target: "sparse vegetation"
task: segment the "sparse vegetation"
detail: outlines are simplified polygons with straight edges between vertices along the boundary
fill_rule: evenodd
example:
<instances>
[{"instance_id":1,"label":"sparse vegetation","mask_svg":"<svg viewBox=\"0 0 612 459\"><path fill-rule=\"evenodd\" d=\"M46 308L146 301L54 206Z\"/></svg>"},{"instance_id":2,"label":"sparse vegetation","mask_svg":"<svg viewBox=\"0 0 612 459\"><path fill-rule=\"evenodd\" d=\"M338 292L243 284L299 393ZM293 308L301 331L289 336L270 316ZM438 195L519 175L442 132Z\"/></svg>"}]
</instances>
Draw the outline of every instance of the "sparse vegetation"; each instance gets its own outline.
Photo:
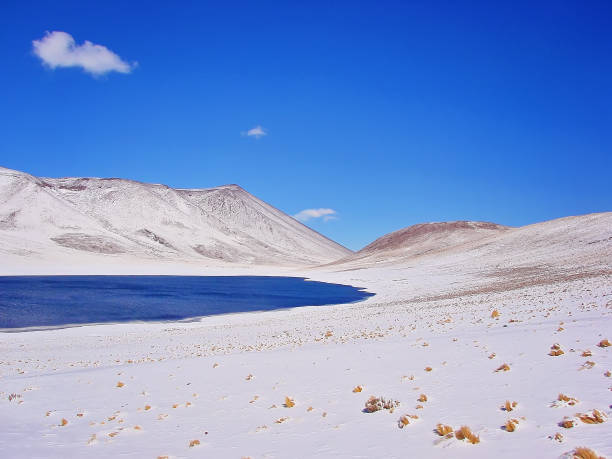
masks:
<instances>
[{"instance_id":1,"label":"sparse vegetation","mask_svg":"<svg viewBox=\"0 0 612 459\"><path fill-rule=\"evenodd\" d=\"M411 420L415 420L418 419L418 415L404 415L399 418L398 422L398 426L399 428L403 428L408 425L410 424Z\"/></svg>"},{"instance_id":2,"label":"sparse vegetation","mask_svg":"<svg viewBox=\"0 0 612 459\"><path fill-rule=\"evenodd\" d=\"M371 413L382 410L388 410L392 413L396 407L400 405L399 401L391 400L393 399L386 400L382 397L372 396L366 401L364 411Z\"/></svg>"},{"instance_id":3,"label":"sparse vegetation","mask_svg":"<svg viewBox=\"0 0 612 459\"><path fill-rule=\"evenodd\" d=\"M510 366L506 363L504 363L495 370L497 372L504 371L508 371L510 370Z\"/></svg>"},{"instance_id":4,"label":"sparse vegetation","mask_svg":"<svg viewBox=\"0 0 612 459\"><path fill-rule=\"evenodd\" d=\"M359 386L354 387L352 391L354 393L358 393L362 392L363 389L362 386L358 385Z\"/></svg>"},{"instance_id":5,"label":"sparse vegetation","mask_svg":"<svg viewBox=\"0 0 612 459\"><path fill-rule=\"evenodd\" d=\"M499 311L496 309L494 309L491 314L491 318L498 318L500 315Z\"/></svg>"},{"instance_id":6,"label":"sparse vegetation","mask_svg":"<svg viewBox=\"0 0 612 459\"><path fill-rule=\"evenodd\" d=\"M519 423L518 419L509 419L503 427L504 430L508 432L514 432L516 429Z\"/></svg>"},{"instance_id":7,"label":"sparse vegetation","mask_svg":"<svg viewBox=\"0 0 612 459\"><path fill-rule=\"evenodd\" d=\"M602 339L598 344L599 347L603 348L608 347L612 345L608 339Z\"/></svg>"},{"instance_id":8,"label":"sparse vegetation","mask_svg":"<svg viewBox=\"0 0 612 459\"><path fill-rule=\"evenodd\" d=\"M564 354L564 351L563 351L558 343L556 343L551 346L551 349L548 355L553 356L559 356Z\"/></svg>"},{"instance_id":9,"label":"sparse vegetation","mask_svg":"<svg viewBox=\"0 0 612 459\"><path fill-rule=\"evenodd\" d=\"M606 415L600 411L595 409L590 413L581 413L577 414L578 418L584 423L591 424L597 424L605 422L607 419Z\"/></svg>"},{"instance_id":10,"label":"sparse vegetation","mask_svg":"<svg viewBox=\"0 0 612 459\"><path fill-rule=\"evenodd\" d=\"M596 453L592 450L588 448L584 447L577 447L573 452L573 459L603 459Z\"/></svg>"},{"instance_id":11,"label":"sparse vegetation","mask_svg":"<svg viewBox=\"0 0 612 459\"><path fill-rule=\"evenodd\" d=\"M475 435L468 426L462 426L459 430L455 431L455 437L459 440L466 440L470 443L472 444L476 444L480 442L480 440L479 436Z\"/></svg>"},{"instance_id":12,"label":"sparse vegetation","mask_svg":"<svg viewBox=\"0 0 612 459\"><path fill-rule=\"evenodd\" d=\"M517 406L517 402L515 401L511 402L508 400L506 400L506 401L502 407L502 410L504 410L508 412L513 411L513 409Z\"/></svg>"},{"instance_id":13,"label":"sparse vegetation","mask_svg":"<svg viewBox=\"0 0 612 459\"><path fill-rule=\"evenodd\" d=\"M284 406L287 408L292 408L294 405L295 407L295 401L291 398L287 396L285 398Z\"/></svg>"},{"instance_id":14,"label":"sparse vegetation","mask_svg":"<svg viewBox=\"0 0 612 459\"><path fill-rule=\"evenodd\" d=\"M572 428L576 425L576 421L572 419L564 419L559 425L567 429Z\"/></svg>"},{"instance_id":15,"label":"sparse vegetation","mask_svg":"<svg viewBox=\"0 0 612 459\"><path fill-rule=\"evenodd\" d=\"M452 427L448 425L444 425L439 423L436 428L435 431L439 436L452 436L454 435Z\"/></svg>"},{"instance_id":16,"label":"sparse vegetation","mask_svg":"<svg viewBox=\"0 0 612 459\"><path fill-rule=\"evenodd\" d=\"M579 400L573 397L568 396L562 393L559 393L557 398L557 402L553 402L553 406L559 406L559 403L556 403L559 402L572 406L578 403L580 401Z\"/></svg>"}]
</instances>

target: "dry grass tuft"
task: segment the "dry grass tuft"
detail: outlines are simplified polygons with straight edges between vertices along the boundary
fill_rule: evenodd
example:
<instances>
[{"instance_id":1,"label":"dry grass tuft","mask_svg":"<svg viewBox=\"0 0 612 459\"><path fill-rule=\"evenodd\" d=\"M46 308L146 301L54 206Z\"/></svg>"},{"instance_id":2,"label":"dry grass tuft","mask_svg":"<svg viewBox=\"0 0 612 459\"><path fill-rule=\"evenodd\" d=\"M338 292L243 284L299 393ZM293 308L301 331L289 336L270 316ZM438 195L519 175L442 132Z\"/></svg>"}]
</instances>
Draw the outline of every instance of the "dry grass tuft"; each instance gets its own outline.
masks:
<instances>
[{"instance_id":1,"label":"dry grass tuft","mask_svg":"<svg viewBox=\"0 0 612 459\"><path fill-rule=\"evenodd\" d=\"M577 414L578 418L584 423L591 424L597 424L605 422L607 418L605 414L595 408L591 413L581 413Z\"/></svg>"},{"instance_id":2,"label":"dry grass tuft","mask_svg":"<svg viewBox=\"0 0 612 459\"><path fill-rule=\"evenodd\" d=\"M63 417L60 423L60 426L66 426L68 424L68 420L64 418Z\"/></svg>"},{"instance_id":3,"label":"dry grass tuft","mask_svg":"<svg viewBox=\"0 0 612 459\"><path fill-rule=\"evenodd\" d=\"M567 429L572 428L576 425L576 421L572 419L564 419L559 425Z\"/></svg>"},{"instance_id":4,"label":"dry grass tuft","mask_svg":"<svg viewBox=\"0 0 612 459\"><path fill-rule=\"evenodd\" d=\"M562 442L564 441L564 437L561 433L557 432L554 436L548 437L550 438L561 443Z\"/></svg>"},{"instance_id":5,"label":"dry grass tuft","mask_svg":"<svg viewBox=\"0 0 612 459\"><path fill-rule=\"evenodd\" d=\"M192 439L189 443L189 446L190 448L201 445L200 444L200 441L197 439L193 440Z\"/></svg>"},{"instance_id":6,"label":"dry grass tuft","mask_svg":"<svg viewBox=\"0 0 612 459\"><path fill-rule=\"evenodd\" d=\"M149 405L145 405L144 410L147 411L151 409L151 406Z\"/></svg>"},{"instance_id":7,"label":"dry grass tuft","mask_svg":"<svg viewBox=\"0 0 612 459\"><path fill-rule=\"evenodd\" d=\"M494 309L491 314L491 318L496 318L500 316L500 314L498 310L496 309Z\"/></svg>"},{"instance_id":8,"label":"dry grass tuft","mask_svg":"<svg viewBox=\"0 0 612 459\"><path fill-rule=\"evenodd\" d=\"M581 357L588 357L592 356L592 352L590 350L586 350L584 351L583 351L581 355L583 356Z\"/></svg>"},{"instance_id":9,"label":"dry grass tuft","mask_svg":"<svg viewBox=\"0 0 612 459\"><path fill-rule=\"evenodd\" d=\"M444 425L439 423L436 428L435 431L439 436L448 436L450 437L454 435L452 427L448 425Z\"/></svg>"},{"instance_id":10,"label":"dry grass tuft","mask_svg":"<svg viewBox=\"0 0 612 459\"><path fill-rule=\"evenodd\" d=\"M402 428L410 424L411 420L416 420L420 418L416 415L412 415L408 414L409 415L402 415L398 421L398 428Z\"/></svg>"},{"instance_id":11,"label":"dry grass tuft","mask_svg":"<svg viewBox=\"0 0 612 459\"><path fill-rule=\"evenodd\" d=\"M359 385L354 388L353 388L352 392L354 393L358 393L362 392L363 388L363 387Z\"/></svg>"},{"instance_id":12,"label":"dry grass tuft","mask_svg":"<svg viewBox=\"0 0 612 459\"><path fill-rule=\"evenodd\" d=\"M280 424L284 422L289 419L287 417L283 417L278 419L275 421L275 423Z\"/></svg>"},{"instance_id":13,"label":"dry grass tuft","mask_svg":"<svg viewBox=\"0 0 612 459\"><path fill-rule=\"evenodd\" d=\"M420 396L417 400L417 401L422 402L427 402L428 399L426 395L424 394L420 394Z\"/></svg>"},{"instance_id":14,"label":"dry grass tuft","mask_svg":"<svg viewBox=\"0 0 612 459\"><path fill-rule=\"evenodd\" d=\"M296 405L293 399L287 396L286 395L284 405L286 408L290 408Z\"/></svg>"},{"instance_id":15,"label":"dry grass tuft","mask_svg":"<svg viewBox=\"0 0 612 459\"><path fill-rule=\"evenodd\" d=\"M517 402L515 401L511 402L508 400L507 399L505 403L502 407L502 410L509 411L507 412L513 411L513 409L517 406Z\"/></svg>"},{"instance_id":16,"label":"dry grass tuft","mask_svg":"<svg viewBox=\"0 0 612 459\"><path fill-rule=\"evenodd\" d=\"M505 371L509 371L510 370L510 366L508 364L504 363L495 370L495 372Z\"/></svg>"},{"instance_id":17,"label":"dry grass tuft","mask_svg":"<svg viewBox=\"0 0 612 459\"><path fill-rule=\"evenodd\" d=\"M588 448L584 447L577 447L573 452L573 459L604 459L599 456L592 450Z\"/></svg>"},{"instance_id":18,"label":"dry grass tuft","mask_svg":"<svg viewBox=\"0 0 612 459\"><path fill-rule=\"evenodd\" d=\"M612 372L609 370L607 370L604 374L604 376L609 377L611 377L612 376Z\"/></svg>"},{"instance_id":19,"label":"dry grass tuft","mask_svg":"<svg viewBox=\"0 0 612 459\"><path fill-rule=\"evenodd\" d=\"M511 419L507 421L503 428L505 430L508 432L514 432L519 423L520 422L516 419Z\"/></svg>"},{"instance_id":20,"label":"dry grass tuft","mask_svg":"<svg viewBox=\"0 0 612 459\"><path fill-rule=\"evenodd\" d=\"M364 411L371 413L385 409L390 411L392 413L395 407L399 406L399 401L391 400L392 399L386 400L382 397L372 396L366 401Z\"/></svg>"},{"instance_id":21,"label":"dry grass tuft","mask_svg":"<svg viewBox=\"0 0 612 459\"><path fill-rule=\"evenodd\" d=\"M475 435L468 426L462 426L460 429L455 432L455 437L459 440L466 440L473 444L476 444L480 442L480 440L479 436Z\"/></svg>"},{"instance_id":22,"label":"dry grass tuft","mask_svg":"<svg viewBox=\"0 0 612 459\"><path fill-rule=\"evenodd\" d=\"M577 399L566 395L562 393L559 393L557 400L561 402L565 402L569 405L572 406L579 402Z\"/></svg>"},{"instance_id":23,"label":"dry grass tuft","mask_svg":"<svg viewBox=\"0 0 612 459\"><path fill-rule=\"evenodd\" d=\"M608 339L602 339L598 344L598 346L604 348L604 347L608 347L612 345Z\"/></svg>"},{"instance_id":24,"label":"dry grass tuft","mask_svg":"<svg viewBox=\"0 0 612 459\"><path fill-rule=\"evenodd\" d=\"M432 367L428 366L423 369L427 372L431 372L432 371Z\"/></svg>"},{"instance_id":25,"label":"dry grass tuft","mask_svg":"<svg viewBox=\"0 0 612 459\"><path fill-rule=\"evenodd\" d=\"M581 369L592 369L596 364L595 362L591 361L587 361L582 365Z\"/></svg>"},{"instance_id":26,"label":"dry grass tuft","mask_svg":"<svg viewBox=\"0 0 612 459\"><path fill-rule=\"evenodd\" d=\"M491 359L495 358L496 354L494 353L491 354L487 357L490 359Z\"/></svg>"},{"instance_id":27,"label":"dry grass tuft","mask_svg":"<svg viewBox=\"0 0 612 459\"><path fill-rule=\"evenodd\" d=\"M558 343L556 343L551 346L551 350L548 355L553 356L559 356L564 354L564 351L563 351Z\"/></svg>"},{"instance_id":28,"label":"dry grass tuft","mask_svg":"<svg viewBox=\"0 0 612 459\"><path fill-rule=\"evenodd\" d=\"M123 387L125 384L123 382L119 381L118 383L117 381L116 387L119 388Z\"/></svg>"}]
</instances>

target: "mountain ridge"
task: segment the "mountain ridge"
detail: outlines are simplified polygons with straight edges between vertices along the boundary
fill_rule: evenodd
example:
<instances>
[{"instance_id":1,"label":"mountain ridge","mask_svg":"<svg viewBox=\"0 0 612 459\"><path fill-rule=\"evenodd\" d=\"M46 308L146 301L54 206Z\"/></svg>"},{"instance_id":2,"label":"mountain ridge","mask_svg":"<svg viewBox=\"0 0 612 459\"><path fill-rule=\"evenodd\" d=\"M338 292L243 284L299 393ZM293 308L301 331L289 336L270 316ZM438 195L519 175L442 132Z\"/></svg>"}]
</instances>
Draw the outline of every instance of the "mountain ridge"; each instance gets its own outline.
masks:
<instances>
[{"instance_id":1,"label":"mountain ridge","mask_svg":"<svg viewBox=\"0 0 612 459\"><path fill-rule=\"evenodd\" d=\"M238 185L230 184L217 187L184 189L120 178L74 177L53 178L41 177L0 167L0 239L5 252L25 252L51 256L56 248L69 258L71 254L63 249L106 254L128 254L136 257L202 260L247 264L310 265L332 260L350 253L348 249L307 227L286 214L252 195Z\"/></svg>"}]
</instances>

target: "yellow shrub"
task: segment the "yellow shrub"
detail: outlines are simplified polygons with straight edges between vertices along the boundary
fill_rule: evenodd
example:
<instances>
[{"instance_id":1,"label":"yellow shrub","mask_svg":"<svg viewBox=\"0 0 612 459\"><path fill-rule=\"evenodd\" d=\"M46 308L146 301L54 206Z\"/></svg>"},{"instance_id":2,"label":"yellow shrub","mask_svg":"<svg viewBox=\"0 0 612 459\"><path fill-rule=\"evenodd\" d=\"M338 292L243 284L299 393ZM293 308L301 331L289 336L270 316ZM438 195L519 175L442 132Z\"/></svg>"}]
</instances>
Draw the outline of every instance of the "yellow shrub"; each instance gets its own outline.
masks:
<instances>
[{"instance_id":1,"label":"yellow shrub","mask_svg":"<svg viewBox=\"0 0 612 459\"><path fill-rule=\"evenodd\" d=\"M466 440L473 444L476 444L480 442L479 436L475 435L468 426L462 426L460 429L455 432L455 437L459 440Z\"/></svg>"},{"instance_id":2,"label":"yellow shrub","mask_svg":"<svg viewBox=\"0 0 612 459\"><path fill-rule=\"evenodd\" d=\"M596 409L594 409L591 414L587 413L577 415L582 422L589 424L597 424L605 422L606 418L605 414Z\"/></svg>"},{"instance_id":3,"label":"yellow shrub","mask_svg":"<svg viewBox=\"0 0 612 459\"><path fill-rule=\"evenodd\" d=\"M588 448L584 447L579 447L574 450L573 454L573 458L576 459L602 459L592 450Z\"/></svg>"},{"instance_id":4,"label":"yellow shrub","mask_svg":"<svg viewBox=\"0 0 612 459\"><path fill-rule=\"evenodd\" d=\"M453 434L453 429L451 426L447 425L438 424L435 430L437 434L441 436L445 436L451 434Z\"/></svg>"},{"instance_id":5,"label":"yellow shrub","mask_svg":"<svg viewBox=\"0 0 612 459\"><path fill-rule=\"evenodd\" d=\"M517 424L518 426L519 421L516 419L511 419L507 421L504 427L504 429L508 432L514 432L516 429Z\"/></svg>"}]
</instances>

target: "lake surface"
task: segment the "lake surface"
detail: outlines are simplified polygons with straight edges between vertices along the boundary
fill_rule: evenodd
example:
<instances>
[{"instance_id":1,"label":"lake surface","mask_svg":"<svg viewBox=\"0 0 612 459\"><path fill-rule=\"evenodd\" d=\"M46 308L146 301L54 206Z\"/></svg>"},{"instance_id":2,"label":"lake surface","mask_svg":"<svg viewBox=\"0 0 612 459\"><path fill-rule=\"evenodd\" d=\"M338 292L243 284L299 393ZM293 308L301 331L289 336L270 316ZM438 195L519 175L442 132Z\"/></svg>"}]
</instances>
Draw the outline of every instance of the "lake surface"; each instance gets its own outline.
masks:
<instances>
[{"instance_id":1,"label":"lake surface","mask_svg":"<svg viewBox=\"0 0 612 459\"><path fill-rule=\"evenodd\" d=\"M6 277L0 276L0 329L9 329L29 327L44 327L109 322L181 320L216 314L268 310L301 306L312 306L347 303L363 300L373 295L360 288L346 285L307 281L303 278L291 277L244 276L26 276Z\"/></svg>"}]
</instances>

